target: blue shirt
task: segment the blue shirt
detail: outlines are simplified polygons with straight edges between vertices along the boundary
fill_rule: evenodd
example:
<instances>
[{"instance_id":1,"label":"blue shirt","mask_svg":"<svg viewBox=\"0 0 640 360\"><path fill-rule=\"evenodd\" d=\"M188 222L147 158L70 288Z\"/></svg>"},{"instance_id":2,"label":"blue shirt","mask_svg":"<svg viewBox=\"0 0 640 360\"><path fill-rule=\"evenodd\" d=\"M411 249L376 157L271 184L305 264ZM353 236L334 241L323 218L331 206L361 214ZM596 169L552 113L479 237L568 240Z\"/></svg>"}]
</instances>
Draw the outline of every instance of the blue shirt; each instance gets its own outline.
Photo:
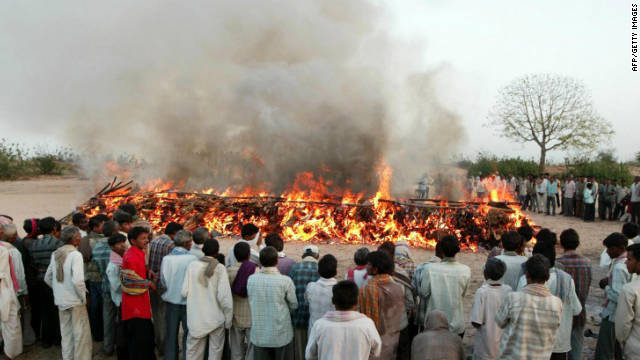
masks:
<instances>
[{"instance_id":1,"label":"blue shirt","mask_svg":"<svg viewBox=\"0 0 640 360\"><path fill-rule=\"evenodd\" d=\"M186 248L182 247L175 247L169 254L162 259L160 280L162 286L167 289L162 295L162 299L167 302L178 305L186 305L186 298L182 296L182 288L187 268L190 263L197 260L196 256L190 254Z\"/></svg>"},{"instance_id":2,"label":"blue shirt","mask_svg":"<svg viewBox=\"0 0 640 360\"><path fill-rule=\"evenodd\" d=\"M547 187L547 194L550 195L554 195L558 193L558 182L557 180L553 182L549 182L548 186Z\"/></svg>"},{"instance_id":3,"label":"blue shirt","mask_svg":"<svg viewBox=\"0 0 640 360\"><path fill-rule=\"evenodd\" d=\"M292 319L293 325L297 328L302 328L307 329L310 315L309 310L309 306L304 297L306 289L308 283L317 281L320 277L318 270L318 264L316 259L308 256L304 258L301 262L294 264L289 272L289 276L295 285L295 292L297 297L298 307L292 314Z\"/></svg>"}]
</instances>

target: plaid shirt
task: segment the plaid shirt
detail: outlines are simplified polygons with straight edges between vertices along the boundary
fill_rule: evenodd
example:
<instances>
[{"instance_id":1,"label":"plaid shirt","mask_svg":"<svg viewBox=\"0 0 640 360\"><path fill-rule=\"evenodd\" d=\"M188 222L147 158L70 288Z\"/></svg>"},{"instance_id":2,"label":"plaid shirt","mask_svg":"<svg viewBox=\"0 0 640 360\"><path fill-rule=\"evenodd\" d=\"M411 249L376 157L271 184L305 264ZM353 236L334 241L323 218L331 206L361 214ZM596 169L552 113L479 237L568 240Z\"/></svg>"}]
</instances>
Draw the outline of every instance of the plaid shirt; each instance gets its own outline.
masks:
<instances>
[{"instance_id":1,"label":"plaid shirt","mask_svg":"<svg viewBox=\"0 0 640 360\"><path fill-rule=\"evenodd\" d=\"M167 255L174 249L175 245L172 239L168 235L164 234L152 240L149 245L149 253L148 266L150 270L159 275L161 269L162 259Z\"/></svg>"},{"instance_id":2,"label":"plaid shirt","mask_svg":"<svg viewBox=\"0 0 640 360\"><path fill-rule=\"evenodd\" d=\"M589 290L591 284L592 278L591 260L585 257L580 255L575 251L566 251L563 257L557 259L556 261L564 266L564 271L568 273L573 278L575 285L576 293L582 307L582 310L580 314L574 317L573 322L574 326L584 326L586 319L585 303L588 296Z\"/></svg>"},{"instance_id":3,"label":"plaid shirt","mask_svg":"<svg viewBox=\"0 0 640 360\"><path fill-rule=\"evenodd\" d=\"M310 315L309 310L309 306L304 297L306 289L308 283L316 281L320 278L318 271L318 264L315 258L309 256L306 257L300 262L293 265L289 274L295 286L295 291L299 308L292 312L292 321L295 328L307 328Z\"/></svg>"},{"instance_id":4,"label":"plaid shirt","mask_svg":"<svg viewBox=\"0 0 640 360\"><path fill-rule=\"evenodd\" d=\"M106 269L109 263L111 250L107 238L101 238L97 244L94 247L92 251L92 261L95 265L101 275L102 283L102 291L103 297L109 296L110 291L110 287L108 278L106 274Z\"/></svg>"}]
</instances>

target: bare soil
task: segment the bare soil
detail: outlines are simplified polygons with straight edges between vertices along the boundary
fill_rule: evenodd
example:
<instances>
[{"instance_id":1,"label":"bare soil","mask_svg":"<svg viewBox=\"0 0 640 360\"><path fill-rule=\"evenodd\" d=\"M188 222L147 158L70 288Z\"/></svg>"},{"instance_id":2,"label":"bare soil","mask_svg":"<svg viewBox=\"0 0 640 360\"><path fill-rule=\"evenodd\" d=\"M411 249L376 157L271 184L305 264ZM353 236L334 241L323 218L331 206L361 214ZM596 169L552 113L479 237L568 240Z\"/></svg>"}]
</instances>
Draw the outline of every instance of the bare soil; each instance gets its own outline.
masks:
<instances>
[{"instance_id":1,"label":"bare soil","mask_svg":"<svg viewBox=\"0 0 640 360\"><path fill-rule=\"evenodd\" d=\"M25 218L52 216L60 218L72 211L76 205L84 202L94 189L93 184L85 180L66 177L49 177L30 180L7 182L0 182L0 214L9 214L20 229L20 236L25 235L20 226ZM573 228L580 234L582 243L579 250L593 261L594 280L592 284L587 306L589 322L586 327L597 334L598 328L592 319L597 319L603 299L603 291L598 288L597 281L605 275L605 270L598 267L599 257L602 249L602 241L608 234L621 230L622 224L618 222L604 222L586 223L576 218L530 214L535 223L559 233L564 229ZM458 260L472 268L472 287L464 300L467 317L468 316L475 291L483 282L481 269L486 259L486 253L482 251L475 253L461 253ZM330 253L337 257L339 265L338 277L343 278L348 268L353 266L353 252L363 245L339 244L319 244L321 255ZM18 359L56 359L61 357L59 346L46 349L37 344L25 348L24 354ZM307 243L293 241L285 243L285 252L296 261L300 260L302 249ZM417 264L427 260L434 254L432 250L412 249L412 254ZM468 324L464 340L469 355L471 352L475 329ZM584 358L592 358L596 340L587 338L585 342ZM96 359L108 359L101 353L102 343L94 343L93 351ZM221 250L225 255L233 243L231 239L221 239Z\"/></svg>"}]
</instances>

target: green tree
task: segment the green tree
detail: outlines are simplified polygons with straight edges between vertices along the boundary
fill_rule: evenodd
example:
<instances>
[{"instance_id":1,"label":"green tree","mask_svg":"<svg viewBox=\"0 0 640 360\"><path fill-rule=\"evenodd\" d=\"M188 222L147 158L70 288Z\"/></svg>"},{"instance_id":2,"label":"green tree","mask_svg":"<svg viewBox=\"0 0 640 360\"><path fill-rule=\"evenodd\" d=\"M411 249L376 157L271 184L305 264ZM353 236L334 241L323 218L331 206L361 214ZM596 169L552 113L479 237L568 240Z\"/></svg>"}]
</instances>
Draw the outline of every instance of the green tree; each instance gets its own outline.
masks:
<instances>
[{"instance_id":1,"label":"green tree","mask_svg":"<svg viewBox=\"0 0 640 360\"><path fill-rule=\"evenodd\" d=\"M548 74L533 74L517 78L500 90L497 102L489 113L489 123L498 129L502 137L523 143L533 142L540 147L539 172L544 171L548 151L573 149L582 150L595 150L599 144L613 134L611 124L598 115L593 105L588 91L582 82L570 77Z\"/></svg>"}]
</instances>

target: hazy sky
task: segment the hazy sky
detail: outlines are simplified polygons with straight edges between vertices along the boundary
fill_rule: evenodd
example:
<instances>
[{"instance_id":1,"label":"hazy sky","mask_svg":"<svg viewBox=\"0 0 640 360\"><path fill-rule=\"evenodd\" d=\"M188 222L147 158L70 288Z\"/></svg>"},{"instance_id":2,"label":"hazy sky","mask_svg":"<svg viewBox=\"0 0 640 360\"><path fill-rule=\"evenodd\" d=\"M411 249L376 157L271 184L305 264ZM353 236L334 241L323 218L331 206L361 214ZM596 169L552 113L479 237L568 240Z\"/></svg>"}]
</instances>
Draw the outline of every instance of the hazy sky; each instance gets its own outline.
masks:
<instances>
[{"instance_id":1,"label":"hazy sky","mask_svg":"<svg viewBox=\"0 0 640 360\"><path fill-rule=\"evenodd\" d=\"M485 125L487 112L494 102L498 89L514 78L529 73L549 72L572 76L584 81L591 91L596 108L602 116L613 124L616 135L602 147L614 149L621 160L630 160L640 149L638 138L640 131L640 73L630 71L630 1L583 0L579 1L432 1L396 0L388 3L394 22L390 27L393 35L415 50L415 59L422 62L425 71L437 70L436 80L440 101L462 118L468 137L463 153L471 157L479 151L489 151L501 155L517 155L537 158L538 152L534 145L523 146L496 137L495 131ZM3 2L0 6L0 130L0 137L29 143L66 144L63 132L71 130L61 124L66 116L82 111L82 106L77 96L69 96L60 102L60 93L78 94L65 87L75 84L74 76L115 77L122 75L91 66L101 61L120 62L127 58L108 59L111 49L127 45L126 31L135 31L133 18L153 11L153 5L135 6L121 22L122 11L113 11L111 3L89 4L77 1L59 2ZM93 41L91 33L108 34L111 29L117 29L120 33L112 38L101 37L98 43ZM140 57L159 40L150 39L150 44L140 44ZM562 161L564 153L550 153L549 159ZM92 22L83 20L86 13L92 13ZM197 47L186 40L185 48ZM67 71L77 66L77 74ZM188 34L175 34L189 40Z\"/></svg>"}]
</instances>

